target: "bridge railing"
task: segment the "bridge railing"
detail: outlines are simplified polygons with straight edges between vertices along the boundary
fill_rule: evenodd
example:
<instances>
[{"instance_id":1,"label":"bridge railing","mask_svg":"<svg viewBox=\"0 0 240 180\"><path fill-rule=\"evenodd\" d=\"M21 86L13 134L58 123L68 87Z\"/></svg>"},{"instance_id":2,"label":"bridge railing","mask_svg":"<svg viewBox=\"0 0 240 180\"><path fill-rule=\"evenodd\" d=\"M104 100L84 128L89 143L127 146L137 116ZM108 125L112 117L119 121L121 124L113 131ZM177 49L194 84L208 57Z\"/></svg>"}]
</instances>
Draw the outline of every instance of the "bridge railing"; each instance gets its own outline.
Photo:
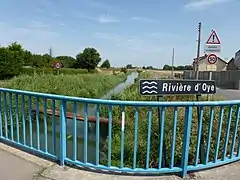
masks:
<instances>
[{"instance_id":1,"label":"bridge railing","mask_svg":"<svg viewBox=\"0 0 240 180\"><path fill-rule=\"evenodd\" d=\"M18 90L0 88L0 141L12 144L31 152L58 161L63 165L68 163L84 167L106 171L112 171L130 173L181 173L184 177L188 171L199 170L229 163L240 159L239 117L240 109L240 101L219 101L197 102L172 102L126 101L91 99L30 92Z\"/></svg>"}]
</instances>

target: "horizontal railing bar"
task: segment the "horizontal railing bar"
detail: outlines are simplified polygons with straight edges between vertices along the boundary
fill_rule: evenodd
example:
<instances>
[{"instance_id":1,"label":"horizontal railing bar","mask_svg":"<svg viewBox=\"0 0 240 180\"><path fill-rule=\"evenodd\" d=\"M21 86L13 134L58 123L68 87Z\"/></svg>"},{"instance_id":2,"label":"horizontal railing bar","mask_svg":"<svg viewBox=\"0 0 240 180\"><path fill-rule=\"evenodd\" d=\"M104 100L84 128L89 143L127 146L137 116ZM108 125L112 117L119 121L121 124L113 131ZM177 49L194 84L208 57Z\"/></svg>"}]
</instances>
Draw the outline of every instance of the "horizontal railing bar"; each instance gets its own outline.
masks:
<instances>
[{"instance_id":1,"label":"horizontal railing bar","mask_svg":"<svg viewBox=\"0 0 240 180\"><path fill-rule=\"evenodd\" d=\"M53 112L51 109L47 109L46 112L46 114L51 116L53 115L57 117L60 117L60 111L57 110L56 109L54 114ZM88 116L88 122L96 123L96 118L97 120L96 116ZM107 124L109 123L108 118L100 117L100 123ZM69 119L73 119L74 117L74 113L68 112L66 112L66 118ZM82 116L78 114L76 116L76 120L80 121L84 121L84 116ZM44 109L40 109L37 111L41 114L44 114ZM32 108L32 112L36 113L36 108ZM113 121L115 122L120 125L121 125L121 121Z\"/></svg>"},{"instance_id":2,"label":"horizontal railing bar","mask_svg":"<svg viewBox=\"0 0 240 180\"><path fill-rule=\"evenodd\" d=\"M14 93L24 95L40 97L45 98L58 100L71 101L85 103L94 104L111 105L132 106L145 106L150 107L148 106L155 107L163 107L161 106L168 107L172 107L176 106L180 107L191 106L218 106L231 105L235 105L240 104L240 100L236 100L226 101L228 100L222 101L173 101L169 102L161 101L163 102L155 101L125 101L115 100L97 99L85 98L68 96L51 94L35 92L19 90L3 88L0 88L0 91L3 92Z\"/></svg>"},{"instance_id":3,"label":"horizontal railing bar","mask_svg":"<svg viewBox=\"0 0 240 180\"><path fill-rule=\"evenodd\" d=\"M64 160L69 163L78 165L79 166L91 168L99 170L103 170L119 172L140 173L149 173L147 174L156 173L174 173L181 172L182 170L182 168L178 167L174 167L173 169L167 168L160 168L162 169L152 168L147 169L139 168L135 168L135 169L123 167L124 168L121 168L113 166L107 167L109 166L100 165L96 166L95 164L89 163L83 163L79 161L72 161L71 159L67 158Z\"/></svg>"},{"instance_id":4,"label":"horizontal railing bar","mask_svg":"<svg viewBox=\"0 0 240 180\"><path fill-rule=\"evenodd\" d=\"M218 160L215 162L209 162L205 165L206 164L200 164L196 166L192 165L188 165L187 170L190 171L194 171L207 169L220 166L235 162L240 160L240 157L234 156L231 158L226 158L223 162L222 160Z\"/></svg>"},{"instance_id":5,"label":"horizontal railing bar","mask_svg":"<svg viewBox=\"0 0 240 180\"><path fill-rule=\"evenodd\" d=\"M234 126L233 132L230 122L237 121L240 111L235 115L236 107L233 105L240 105L240 100L226 101L202 101L198 102L192 101L126 101L84 98L17 90L4 88L0 88L0 111L0 142L4 142L15 145L19 145L20 149L25 148L27 152L35 152L46 157L52 157L60 161L60 165L67 163L88 168L106 171L112 171L124 173L171 173L182 172L184 177L190 171L201 170L230 163L240 159L239 150L237 156L235 154L235 141L239 142L238 125ZM77 111L77 102L84 105L83 113L80 115ZM74 103L73 112L67 112L67 102ZM225 125L227 129L222 148L221 138ZM102 105L109 107L105 111L105 117L100 113ZM201 136L201 128L209 127L205 136ZM70 156L70 151L67 147L72 140L73 154ZM100 123L109 124L108 128L100 128ZM39 114L43 114L43 123L39 124ZM55 117L59 117L60 121L60 128L56 124ZM165 139L171 145L171 149L165 147ZM159 107L161 110L159 114L153 107ZM83 124L79 123L79 129L76 120L85 122ZM129 139L132 151L127 147ZM141 142L140 138L144 138L145 134L147 139ZM199 112L193 111L195 107L199 108ZM84 134L78 139L78 132ZM197 144L191 144L195 137ZM89 122L98 124L94 126L89 125ZM89 109L89 105L95 105L93 109ZM47 128L51 128L53 132L50 134ZM233 139L233 145L229 142L229 138ZM189 152L193 146L197 150ZM199 162L199 156L202 160L203 155L204 162ZM81 142L83 146L78 146L78 140ZM39 108L40 98L42 98L41 104L41 108ZM139 107L145 107L142 113ZM36 134L33 134L33 128L36 128ZM17 137L15 137L13 131L17 131ZM117 127L113 122L123 126ZM231 151L229 152L228 147L231 144ZM225 108L229 108L227 117L227 109L225 113ZM72 122L72 127L69 125L68 121ZM61 130L56 134L56 128ZM141 152L143 146L147 149ZM47 121L51 121L52 128ZM17 129L13 127L17 122ZM100 136L103 131L104 138ZM217 136L215 141L211 138ZM48 100L53 101L48 105ZM167 139L172 134L171 140ZM206 147L200 148L205 143ZM61 104L54 101L59 100ZM102 140L105 142L102 147ZM203 107L208 107L206 111ZM220 110L220 114L215 114ZM237 117L232 118L232 114ZM32 117L35 121L33 125ZM18 126L21 122L23 126ZM224 156L220 160L219 156ZM67 131L71 128L72 132ZM15 93L16 99L13 98ZM95 148L94 152L90 151ZM158 119L159 123L155 123ZM43 134L44 138L40 138ZM159 142L157 146L155 142ZM195 130L193 135L192 130ZM51 139L54 144L51 144ZM218 156L218 151L221 152ZM89 133L96 133L93 135ZM53 117L48 119L49 116Z\"/></svg>"}]
</instances>

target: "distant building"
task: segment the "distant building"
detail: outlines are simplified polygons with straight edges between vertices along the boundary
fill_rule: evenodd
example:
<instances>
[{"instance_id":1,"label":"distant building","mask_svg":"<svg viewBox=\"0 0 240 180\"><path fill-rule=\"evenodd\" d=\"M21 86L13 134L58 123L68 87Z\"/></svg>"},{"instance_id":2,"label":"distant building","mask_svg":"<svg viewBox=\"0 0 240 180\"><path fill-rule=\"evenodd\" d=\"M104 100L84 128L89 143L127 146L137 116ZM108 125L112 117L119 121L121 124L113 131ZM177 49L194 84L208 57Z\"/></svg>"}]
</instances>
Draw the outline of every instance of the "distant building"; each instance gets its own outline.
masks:
<instances>
[{"instance_id":1,"label":"distant building","mask_svg":"<svg viewBox=\"0 0 240 180\"><path fill-rule=\"evenodd\" d=\"M239 70L240 64L240 50L235 53L234 63L236 67L238 67Z\"/></svg>"},{"instance_id":2,"label":"distant building","mask_svg":"<svg viewBox=\"0 0 240 180\"><path fill-rule=\"evenodd\" d=\"M235 64L235 58L233 58L228 62L227 69L228 70L238 70L238 68Z\"/></svg>"},{"instance_id":3,"label":"distant building","mask_svg":"<svg viewBox=\"0 0 240 180\"><path fill-rule=\"evenodd\" d=\"M225 71L227 68L228 63L219 57L218 58L218 62L217 60L216 64L210 64L207 59L208 55L206 54L203 56L199 57L199 65L198 67L199 71ZM194 58L193 61L193 66L195 70L196 68L196 64L197 58Z\"/></svg>"}]
</instances>

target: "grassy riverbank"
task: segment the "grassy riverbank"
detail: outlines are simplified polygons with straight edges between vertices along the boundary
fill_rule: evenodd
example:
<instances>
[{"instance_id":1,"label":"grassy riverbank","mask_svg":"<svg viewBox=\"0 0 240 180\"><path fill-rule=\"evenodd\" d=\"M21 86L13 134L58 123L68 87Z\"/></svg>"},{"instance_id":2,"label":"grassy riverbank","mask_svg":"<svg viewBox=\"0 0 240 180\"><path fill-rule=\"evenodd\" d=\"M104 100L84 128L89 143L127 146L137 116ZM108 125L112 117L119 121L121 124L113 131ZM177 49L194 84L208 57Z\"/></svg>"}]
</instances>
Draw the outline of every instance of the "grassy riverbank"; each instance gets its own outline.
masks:
<instances>
[{"instance_id":1,"label":"grassy riverbank","mask_svg":"<svg viewBox=\"0 0 240 180\"><path fill-rule=\"evenodd\" d=\"M79 97L90 98L99 98L120 83L126 80L128 74L107 75L101 74L89 74L67 75L60 75L44 74L38 75L36 74L32 76L25 75L21 75L17 77L12 78L11 80L7 80L2 83L1 87L15 89L30 91L63 95ZM12 117L14 126L16 125L16 116L18 115L19 119L20 127L22 123L22 107L25 110L24 115L26 119L29 118L30 111L37 106L37 97L31 97L31 99L27 96L24 97L20 95L5 93L7 94L1 93L1 107L3 107L7 114L7 123L10 124L10 110L11 110ZM58 100L53 101L49 99L38 98L38 103L39 109L43 109L45 107L48 109L52 109L55 104L55 110L59 110L60 101ZM73 112L73 102L67 102L67 111ZM78 103L77 106L78 110L82 108L83 104ZM2 112L2 119L4 119L4 115ZM6 104L3 103L6 98ZM10 109L11 105L12 109ZM51 123L51 121L48 122ZM5 124L5 122L2 123Z\"/></svg>"},{"instance_id":2,"label":"grassy riverbank","mask_svg":"<svg viewBox=\"0 0 240 180\"><path fill-rule=\"evenodd\" d=\"M136 156L137 167L144 168L146 167L148 123L148 115L149 107L138 107L138 123L137 132L138 136L137 145L137 158ZM133 167L134 149L134 133L136 120L135 107L125 107L125 119L124 142L124 167ZM205 140L205 149L207 145L206 138L210 129L212 133L210 141L209 161L213 160L217 140L218 126L220 114L220 107L213 108L214 112L212 126L209 126L211 107L203 107L203 124ZM151 135L150 139L151 143L150 146L149 167L157 167L159 160L159 139L160 134L159 130L158 113L157 108L152 108L152 114ZM178 113L177 118L176 139L174 159L174 163L177 167L181 164L183 137L184 129L185 107L178 107L177 109ZM165 108L165 131L164 129L165 136L164 138L166 146L166 166L169 167L171 156L173 129L174 109L173 107ZM111 154L112 166L120 166L121 152L121 126L114 124L112 132ZM113 98L115 99L137 101L151 101L155 100L155 97L144 97L139 94L138 83L137 81L136 83L124 91L125 92ZM189 162L191 165L194 161L196 151L198 122L197 113L197 108L194 108L193 115L189 155ZM222 128L220 141L218 158L222 155L225 142L225 137L227 129L229 107L224 107ZM176 96L165 96L163 101L195 101L195 96L190 95L182 96ZM232 141L233 133L233 129L235 125L236 113L237 106L234 106L231 116L232 122L230 128L229 139L227 143L229 152ZM122 107L113 107L113 120L122 120ZM106 155L108 152L108 138L103 146L102 150ZM108 118L107 112L107 108L102 108L102 115ZM142 73L142 79L152 75ZM103 159L101 163L107 165L107 159ZM216 95L213 100L217 100L219 99ZM204 96L202 100L207 100Z\"/></svg>"},{"instance_id":3,"label":"grassy riverbank","mask_svg":"<svg viewBox=\"0 0 240 180\"><path fill-rule=\"evenodd\" d=\"M44 74L38 75L40 74L36 74L31 76L26 75L22 75L14 78L10 80L5 81L2 83L2 87L30 91L46 93L74 96L78 97L93 98L98 98L105 94L108 91L113 88L120 83L126 80L127 75L125 74L110 75L98 74L88 74L66 75L60 75Z\"/></svg>"}]
</instances>

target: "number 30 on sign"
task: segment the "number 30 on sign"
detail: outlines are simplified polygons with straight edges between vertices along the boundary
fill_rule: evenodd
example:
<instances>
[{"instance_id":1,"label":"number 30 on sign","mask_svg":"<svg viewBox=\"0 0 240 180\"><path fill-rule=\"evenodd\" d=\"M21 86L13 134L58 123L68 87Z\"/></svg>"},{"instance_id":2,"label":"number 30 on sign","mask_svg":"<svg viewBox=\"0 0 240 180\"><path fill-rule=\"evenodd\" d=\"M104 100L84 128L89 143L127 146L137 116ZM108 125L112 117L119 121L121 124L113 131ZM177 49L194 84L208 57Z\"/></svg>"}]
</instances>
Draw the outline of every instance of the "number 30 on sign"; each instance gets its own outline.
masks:
<instances>
[{"instance_id":1,"label":"number 30 on sign","mask_svg":"<svg viewBox=\"0 0 240 180\"><path fill-rule=\"evenodd\" d=\"M218 57L214 54L209 54L207 58L208 59L208 63L211 64L215 64L217 61Z\"/></svg>"}]
</instances>

